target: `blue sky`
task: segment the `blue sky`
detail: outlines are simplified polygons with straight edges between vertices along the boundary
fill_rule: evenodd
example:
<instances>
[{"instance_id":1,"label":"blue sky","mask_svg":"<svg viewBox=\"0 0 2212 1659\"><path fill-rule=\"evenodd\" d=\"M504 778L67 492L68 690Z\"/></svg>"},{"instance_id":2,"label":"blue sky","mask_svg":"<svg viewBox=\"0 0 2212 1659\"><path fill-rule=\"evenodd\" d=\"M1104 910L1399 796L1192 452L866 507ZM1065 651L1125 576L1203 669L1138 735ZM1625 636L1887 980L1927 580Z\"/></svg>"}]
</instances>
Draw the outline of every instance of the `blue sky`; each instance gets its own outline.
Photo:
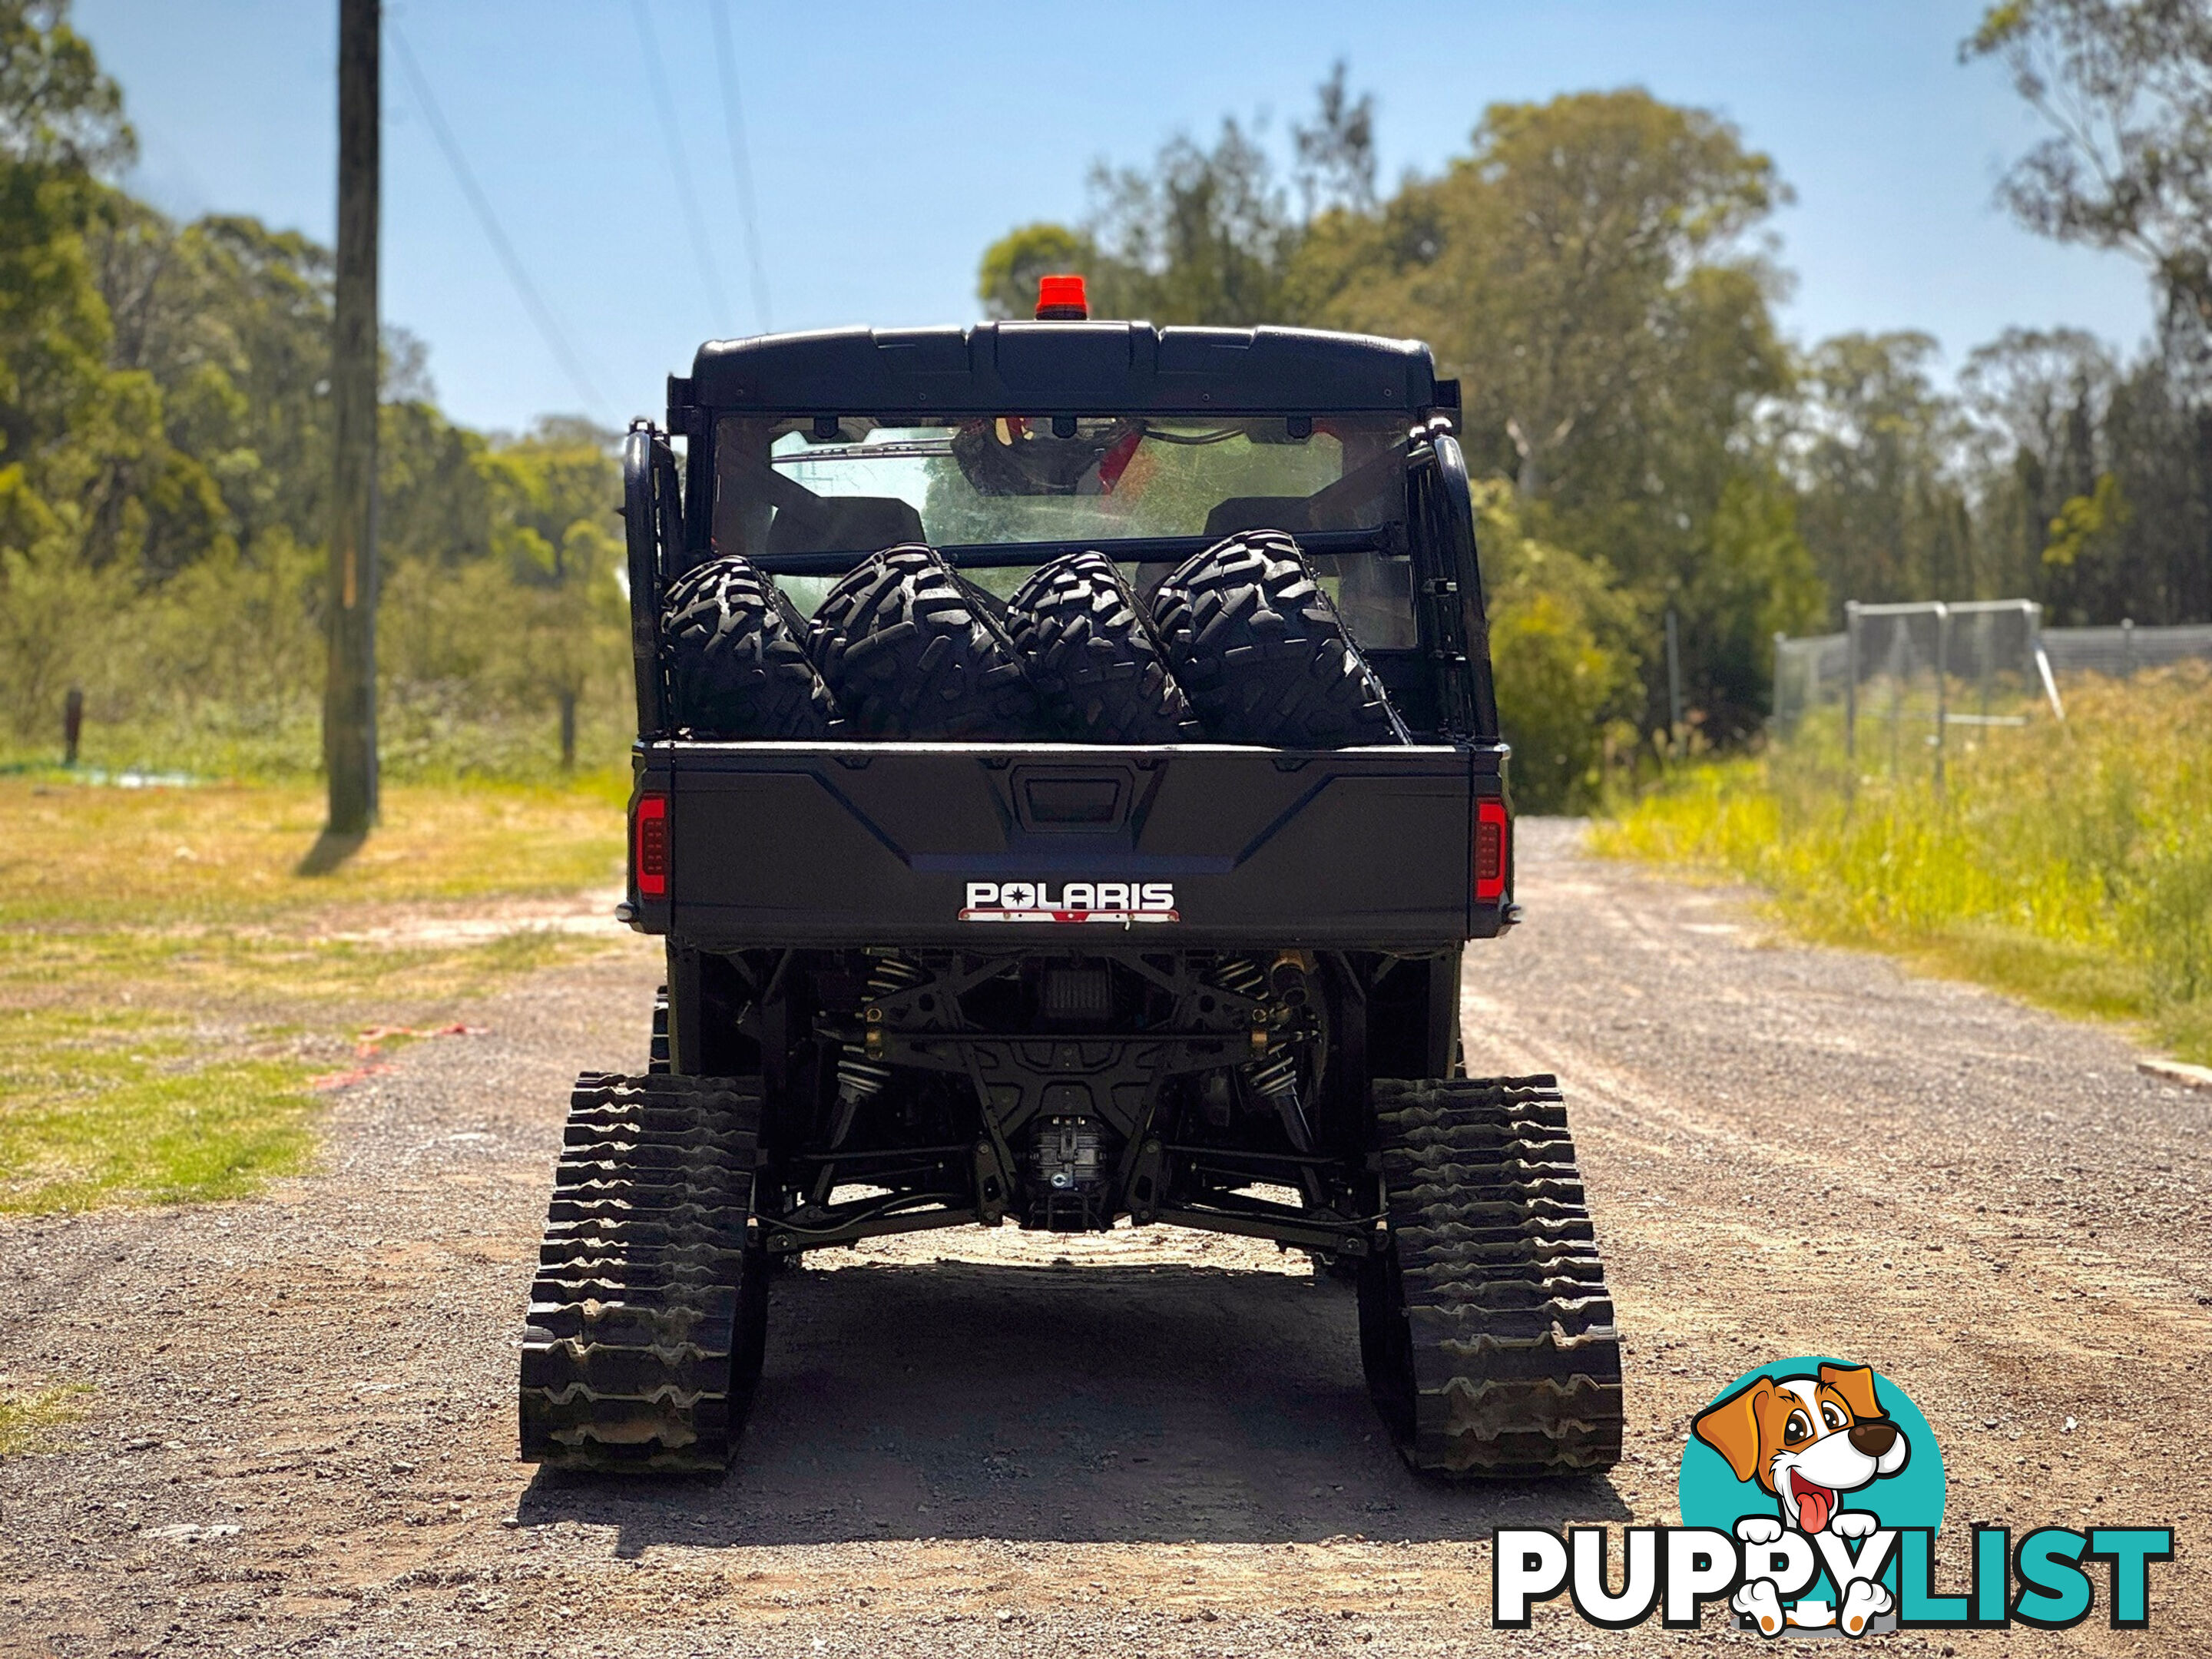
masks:
<instances>
[{"instance_id":1,"label":"blue sky","mask_svg":"<svg viewBox=\"0 0 2212 1659\"><path fill-rule=\"evenodd\" d=\"M1459 154L1486 104L1628 84L1723 113L1774 159L1798 198L1774 221L1796 286L1783 322L1802 341L1849 329L1923 328L1957 359L2008 325L2077 325L2132 347L2150 317L2142 274L2122 257L2051 246L2014 228L1990 200L1996 176L2040 131L1994 66L1956 62L1977 0L1863 0L1857 3L1466 3L1418 9L1345 3L874 4L731 3L769 295L776 327L968 320L979 251L1016 222L1080 216L1091 161L1141 161L1178 127L1209 134L1224 113L1270 116L1278 138L1337 56L1377 98L1385 179ZM587 400L535 330L468 205L392 52L386 53L384 313L425 339L441 402L471 424L516 428L542 411L584 411L610 423L659 408L664 374L685 368L702 337L757 331L706 0L647 0L725 307L715 307L693 252L653 106L632 0L387 0L486 196L598 392ZM75 16L123 88L144 150L133 185L173 212L244 211L327 238L333 221L335 0L78 0Z\"/></svg>"}]
</instances>

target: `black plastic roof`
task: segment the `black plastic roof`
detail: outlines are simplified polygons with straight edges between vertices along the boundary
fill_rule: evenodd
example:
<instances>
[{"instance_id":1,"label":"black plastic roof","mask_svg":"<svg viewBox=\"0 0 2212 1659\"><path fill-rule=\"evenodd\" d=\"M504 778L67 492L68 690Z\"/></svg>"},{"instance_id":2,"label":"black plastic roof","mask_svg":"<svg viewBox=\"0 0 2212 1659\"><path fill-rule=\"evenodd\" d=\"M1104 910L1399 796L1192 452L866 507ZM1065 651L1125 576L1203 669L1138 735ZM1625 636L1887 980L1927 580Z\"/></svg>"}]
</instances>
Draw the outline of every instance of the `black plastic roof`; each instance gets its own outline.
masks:
<instances>
[{"instance_id":1,"label":"black plastic roof","mask_svg":"<svg viewBox=\"0 0 2212 1659\"><path fill-rule=\"evenodd\" d=\"M672 387L679 398L711 410L809 414L901 412L998 413L1303 414L1364 411L1412 413L1436 408L1440 401L1430 350L1419 342L1295 329L1171 327L1127 322L1003 322L959 327L899 330L848 329L708 343L698 350L689 388ZM1443 402L1455 405L1456 386L1446 381Z\"/></svg>"}]
</instances>

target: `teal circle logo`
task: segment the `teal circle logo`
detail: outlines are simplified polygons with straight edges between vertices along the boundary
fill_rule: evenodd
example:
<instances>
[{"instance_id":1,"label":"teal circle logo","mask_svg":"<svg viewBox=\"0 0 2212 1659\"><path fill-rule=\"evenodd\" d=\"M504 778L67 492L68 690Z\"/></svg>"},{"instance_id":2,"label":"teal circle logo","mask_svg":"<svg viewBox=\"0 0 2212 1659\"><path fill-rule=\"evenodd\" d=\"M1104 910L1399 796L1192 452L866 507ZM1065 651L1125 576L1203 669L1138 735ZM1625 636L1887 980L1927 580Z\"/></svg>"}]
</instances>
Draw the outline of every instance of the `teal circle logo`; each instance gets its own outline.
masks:
<instances>
[{"instance_id":1,"label":"teal circle logo","mask_svg":"<svg viewBox=\"0 0 2212 1659\"><path fill-rule=\"evenodd\" d=\"M1695 1417L1683 1456L1677 1494L1684 1525L1723 1530L1755 1549L1776 1571L1762 1580L1752 1566L1731 1605L1747 1620L1772 1635L1789 1629L1879 1629L1895 1613L1898 1566L1893 1556L1875 1580L1847 1583L1840 1596L1829 1562L1845 1561L1877 1530L1940 1527L1947 1495L1943 1462L1926 1418L1893 1381L1855 1361L1802 1355L1775 1361L1745 1374L1718 1392ZM1809 1583L1790 1595L1809 1562L1820 1567Z\"/></svg>"}]
</instances>

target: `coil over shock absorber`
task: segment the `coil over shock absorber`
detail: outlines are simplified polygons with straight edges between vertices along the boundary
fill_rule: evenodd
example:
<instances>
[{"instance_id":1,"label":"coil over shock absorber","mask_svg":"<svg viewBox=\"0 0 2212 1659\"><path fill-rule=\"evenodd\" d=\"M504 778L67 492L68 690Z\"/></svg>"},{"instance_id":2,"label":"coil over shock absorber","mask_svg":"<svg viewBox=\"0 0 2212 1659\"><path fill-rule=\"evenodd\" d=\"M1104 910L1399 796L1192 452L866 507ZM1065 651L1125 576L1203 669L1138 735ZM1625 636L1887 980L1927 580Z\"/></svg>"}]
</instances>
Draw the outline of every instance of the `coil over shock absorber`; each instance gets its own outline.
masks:
<instances>
[{"instance_id":1,"label":"coil over shock absorber","mask_svg":"<svg viewBox=\"0 0 2212 1659\"><path fill-rule=\"evenodd\" d=\"M1255 1012L1254 1042L1257 1054L1240 1068L1255 1091L1274 1106L1294 1150L1310 1152L1314 1144L1310 1127L1298 1092L1297 1055L1292 1044L1273 1042L1264 1009ZM1250 957L1234 958L1218 966L1212 981L1219 988L1242 997L1273 1000L1279 1006L1302 1010L1309 996L1304 961L1299 953L1284 951L1271 972Z\"/></svg>"},{"instance_id":2,"label":"coil over shock absorber","mask_svg":"<svg viewBox=\"0 0 2212 1659\"><path fill-rule=\"evenodd\" d=\"M836 1079L837 1103L829 1143L832 1151L842 1146L848 1136L861 1105L881 1092L891 1075L889 1066L869 1054L866 1032L859 1040L848 1039L842 1044ZM864 995L862 1015L864 1023L882 999L922 982L929 976L919 967L895 956L876 958Z\"/></svg>"}]
</instances>

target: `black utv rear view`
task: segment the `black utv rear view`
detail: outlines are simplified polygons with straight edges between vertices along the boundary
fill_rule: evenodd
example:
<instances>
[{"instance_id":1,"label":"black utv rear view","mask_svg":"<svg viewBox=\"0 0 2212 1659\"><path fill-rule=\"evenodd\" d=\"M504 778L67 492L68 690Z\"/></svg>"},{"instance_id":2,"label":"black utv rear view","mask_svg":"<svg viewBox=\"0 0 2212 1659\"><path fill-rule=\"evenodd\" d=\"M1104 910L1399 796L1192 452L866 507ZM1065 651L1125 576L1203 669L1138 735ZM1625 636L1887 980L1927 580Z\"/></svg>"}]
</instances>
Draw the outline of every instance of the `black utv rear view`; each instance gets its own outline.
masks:
<instances>
[{"instance_id":1,"label":"black utv rear view","mask_svg":"<svg viewBox=\"0 0 2212 1659\"><path fill-rule=\"evenodd\" d=\"M669 970L647 1073L579 1079L525 1337L520 1404L524 1455L558 1465L618 1470L725 1468L761 1364L772 1263L878 1235L979 1223L1075 1232L1158 1222L1273 1239L1358 1278L1363 1357L1377 1407L1412 1465L1445 1474L1519 1477L1596 1472L1619 1458L1622 1407L1613 1316L1553 1079L1467 1079L1457 1038L1462 947L1514 921L1510 827L1467 478L1451 429L1459 397L1419 343L1297 331L1053 320L921 331L850 330L708 344L670 389L667 429L633 428L623 459L639 727L627 919L666 941Z\"/></svg>"}]
</instances>

